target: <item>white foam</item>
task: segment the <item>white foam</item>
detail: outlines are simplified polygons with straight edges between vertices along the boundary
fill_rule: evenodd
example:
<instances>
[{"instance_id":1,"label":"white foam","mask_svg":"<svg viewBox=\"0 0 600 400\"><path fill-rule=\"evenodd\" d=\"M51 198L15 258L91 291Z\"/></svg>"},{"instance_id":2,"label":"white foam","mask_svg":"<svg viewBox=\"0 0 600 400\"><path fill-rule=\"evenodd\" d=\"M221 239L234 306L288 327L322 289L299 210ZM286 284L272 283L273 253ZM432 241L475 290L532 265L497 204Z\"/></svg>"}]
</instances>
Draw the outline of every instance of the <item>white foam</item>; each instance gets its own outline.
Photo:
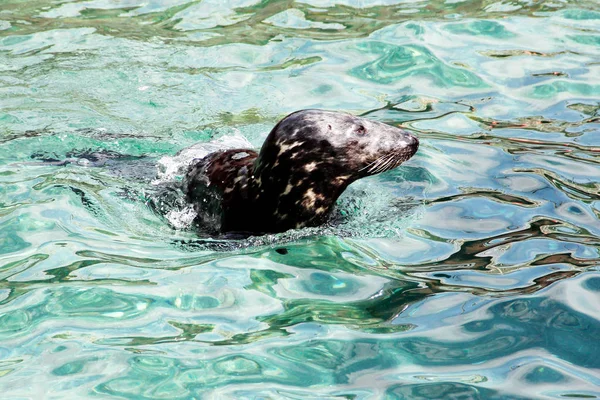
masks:
<instances>
[{"instance_id":1,"label":"white foam","mask_svg":"<svg viewBox=\"0 0 600 400\"><path fill-rule=\"evenodd\" d=\"M201 159L214 152L231 149L250 149L254 146L239 132L234 135L221 137L213 141L200 143L195 144L178 152L175 156L165 156L158 160L157 167L157 178L151 183L156 185L181 179L185 174L194 160Z\"/></svg>"},{"instance_id":2,"label":"white foam","mask_svg":"<svg viewBox=\"0 0 600 400\"><path fill-rule=\"evenodd\" d=\"M168 212L165 216L171 226L176 229L184 229L189 228L192 224L197 214L193 207L191 205L186 207L181 210L172 210Z\"/></svg>"}]
</instances>

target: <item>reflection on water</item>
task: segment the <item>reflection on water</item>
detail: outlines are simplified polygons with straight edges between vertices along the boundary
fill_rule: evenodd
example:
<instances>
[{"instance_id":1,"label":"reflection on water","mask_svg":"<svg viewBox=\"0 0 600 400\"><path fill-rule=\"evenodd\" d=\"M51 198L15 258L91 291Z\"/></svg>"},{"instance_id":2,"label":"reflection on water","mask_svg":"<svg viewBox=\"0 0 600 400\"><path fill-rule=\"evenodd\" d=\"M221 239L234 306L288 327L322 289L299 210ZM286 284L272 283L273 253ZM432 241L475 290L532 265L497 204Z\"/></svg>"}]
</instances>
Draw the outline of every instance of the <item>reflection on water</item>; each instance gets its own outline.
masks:
<instances>
[{"instance_id":1,"label":"reflection on water","mask_svg":"<svg viewBox=\"0 0 600 400\"><path fill-rule=\"evenodd\" d=\"M599 398L600 210L600 17L596 2L329 0L276 1L102 0L50 2L7 0L0 7L0 386L7 397L232 398ZM198 238L193 231L175 230L149 207L157 194L151 183L158 160L192 144L240 133L258 148L276 120L291 111L307 107L343 110L414 130L421 140L420 153L400 168L356 183L340 200L330 226L238 241Z\"/></svg>"}]
</instances>

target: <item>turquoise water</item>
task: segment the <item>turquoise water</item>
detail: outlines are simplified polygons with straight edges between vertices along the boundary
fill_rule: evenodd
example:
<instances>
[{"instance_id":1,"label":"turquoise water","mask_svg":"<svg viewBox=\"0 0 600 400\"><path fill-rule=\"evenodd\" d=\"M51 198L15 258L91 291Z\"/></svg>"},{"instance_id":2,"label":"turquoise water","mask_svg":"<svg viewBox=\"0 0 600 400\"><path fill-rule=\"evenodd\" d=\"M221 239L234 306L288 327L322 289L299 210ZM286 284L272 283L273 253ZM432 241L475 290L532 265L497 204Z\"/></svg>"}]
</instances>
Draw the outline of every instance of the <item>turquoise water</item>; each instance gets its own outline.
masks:
<instances>
[{"instance_id":1,"label":"turquoise water","mask_svg":"<svg viewBox=\"0 0 600 400\"><path fill-rule=\"evenodd\" d=\"M0 4L0 385L3 398L266 399L599 398L600 392L600 13L597 1L473 1L323 0L281 1L97 0L79 1L3 0ZM294 110L310 107L343 110L414 130L421 140L420 152L402 167L356 183L341 200L331 226L239 241L208 242L187 229L176 229L150 209L155 162L199 141L240 133L258 147L277 119ZM80 155L87 152L128 155L91 168Z\"/></svg>"}]
</instances>

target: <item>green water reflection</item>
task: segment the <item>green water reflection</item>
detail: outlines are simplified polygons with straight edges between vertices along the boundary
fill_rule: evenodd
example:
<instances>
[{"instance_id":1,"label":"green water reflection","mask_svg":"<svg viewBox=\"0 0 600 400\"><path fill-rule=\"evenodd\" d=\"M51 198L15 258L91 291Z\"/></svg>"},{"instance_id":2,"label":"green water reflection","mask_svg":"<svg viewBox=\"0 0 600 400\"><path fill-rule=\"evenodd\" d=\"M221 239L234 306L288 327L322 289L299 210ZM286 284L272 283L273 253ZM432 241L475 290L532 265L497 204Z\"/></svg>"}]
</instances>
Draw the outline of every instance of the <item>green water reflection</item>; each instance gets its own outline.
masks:
<instances>
[{"instance_id":1,"label":"green water reflection","mask_svg":"<svg viewBox=\"0 0 600 400\"><path fill-rule=\"evenodd\" d=\"M0 387L7 398L265 398L431 399L436 398L599 398L600 205L600 14L597 1L482 1L314 0L286 1L92 0L42 1L4 0L0 5ZM237 241L201 238L192 230L176 230L151 209L156 161L195 143L240 133L258 148L275 122L288 112L309 107L342 110L413 130L422 143L418 154L401 168L358 182L341 199L329 226Z\"/></svg>"}]
</instances>

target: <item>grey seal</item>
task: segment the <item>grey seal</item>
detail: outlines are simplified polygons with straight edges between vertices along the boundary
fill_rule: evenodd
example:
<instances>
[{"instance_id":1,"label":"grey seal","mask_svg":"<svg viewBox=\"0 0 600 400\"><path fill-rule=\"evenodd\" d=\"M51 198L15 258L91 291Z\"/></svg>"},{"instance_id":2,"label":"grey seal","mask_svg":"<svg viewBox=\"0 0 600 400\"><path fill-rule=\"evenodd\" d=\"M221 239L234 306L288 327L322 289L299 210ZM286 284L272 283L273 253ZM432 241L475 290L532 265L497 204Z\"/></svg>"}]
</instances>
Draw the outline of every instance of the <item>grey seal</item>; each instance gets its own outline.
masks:
<instances>
[{"instance_id":1,"label":"grey seal","mask_svg":"<svg viewBox=\"0 0 600 400\"><path fill-rule=\"evenodd\" d=\"M194 205L199 225L211 227L215 232L251 235L280 232L290 229L317 226L324 223L338 198L348 185L361 178L393 169L413 156L418 149L419 141L414 135L400 128L344 113L311 109L294 112L277 123L268 136L259 152L249 149L231 149L212 153L192 163L184 179L184 190L188 202Z\"/></svg>"}]
</instances>

